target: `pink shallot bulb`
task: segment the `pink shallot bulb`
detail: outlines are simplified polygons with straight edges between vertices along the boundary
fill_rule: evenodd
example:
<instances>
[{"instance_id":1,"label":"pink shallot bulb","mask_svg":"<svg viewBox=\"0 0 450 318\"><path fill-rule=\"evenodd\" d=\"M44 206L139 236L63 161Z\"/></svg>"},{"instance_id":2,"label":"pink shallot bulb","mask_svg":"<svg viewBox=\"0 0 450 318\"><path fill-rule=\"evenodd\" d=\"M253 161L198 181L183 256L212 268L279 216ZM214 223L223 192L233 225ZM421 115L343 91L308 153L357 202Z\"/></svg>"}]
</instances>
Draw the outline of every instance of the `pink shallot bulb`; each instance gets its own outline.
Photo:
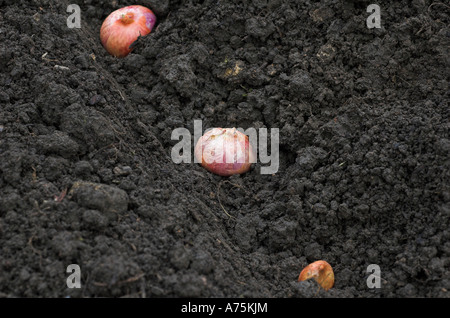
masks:
<instances>
[{"instance_id":1,"label":"pink shallot bulb","mask_svg":"<svg viewBox=\"0 0 450 318\"><path fill-rule=\"evenodd\" d=\"M256 157L247 135L244 134L234 128L215 128L206 132L198 141L195 147L194 154L198 162L206 169L211 172L221 176L230 176L236 174L241 174L249 171L252 163L256 162Z\"/></svg>"},{"instance_id":2,"label":"pink shallot bulb","mask_svg":"<svg viewBox=\"0 0 450 318\"><path fill-rule=\"evenodd\" d=\"M121 8L111 13L104 21L101 27L100 34L101 43L111 55L118 57L126 57L133 49L132 44L136 41L139 36L144 36L150 33L156 22L156 15L149 9L139 5L133 5Z\"/></svg>"}]
</instances>

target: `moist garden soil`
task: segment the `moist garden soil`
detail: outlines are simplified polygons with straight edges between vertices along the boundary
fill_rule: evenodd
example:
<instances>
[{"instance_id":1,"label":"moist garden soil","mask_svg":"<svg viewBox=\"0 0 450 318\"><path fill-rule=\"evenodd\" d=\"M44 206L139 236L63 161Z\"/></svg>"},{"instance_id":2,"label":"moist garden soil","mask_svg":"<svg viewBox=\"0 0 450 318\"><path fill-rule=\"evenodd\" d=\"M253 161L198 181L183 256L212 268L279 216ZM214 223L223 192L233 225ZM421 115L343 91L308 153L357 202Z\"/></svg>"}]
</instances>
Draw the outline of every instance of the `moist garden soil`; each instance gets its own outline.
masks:
<instances>
[{"instance_id":1,"label":"moist garden soil","mask_svg":"<svg viewBox=\"0 0 450 318\"><path fill-rule=\"evenodd\" d=\"M369 1L324 0L319 2L270 0L240 1L201 1L143 0L138 3L153 9L159 21L150 35L137 39L133 53L122 59L110 57L99 41L100 26L110 12L138 1L0 0L0 297L449 297L450 284L449 173L449 5L442 1L377 1L381 9L381 28L367 28ZM201 120L203 130L214 127L279 129L279 170L275 173L261 174L261 168L270 164L258 160L249 173L225 178L210 173L196 163L173 163L171 150L180 140L170 138L175 128L188 128L194 142L194 120ZM302 268L316 260L326 260L334 268L335 286L326 293L313 281L297 282ZM81 7L81 28L69 28L67 7L74 2ZM69 264L79 264L82 288L68 288ZM370 264L379 265L379 272L366 271ZM368 282L376 282L379 276L380 288L369 288Z\"/></svg>"}]
</instances>

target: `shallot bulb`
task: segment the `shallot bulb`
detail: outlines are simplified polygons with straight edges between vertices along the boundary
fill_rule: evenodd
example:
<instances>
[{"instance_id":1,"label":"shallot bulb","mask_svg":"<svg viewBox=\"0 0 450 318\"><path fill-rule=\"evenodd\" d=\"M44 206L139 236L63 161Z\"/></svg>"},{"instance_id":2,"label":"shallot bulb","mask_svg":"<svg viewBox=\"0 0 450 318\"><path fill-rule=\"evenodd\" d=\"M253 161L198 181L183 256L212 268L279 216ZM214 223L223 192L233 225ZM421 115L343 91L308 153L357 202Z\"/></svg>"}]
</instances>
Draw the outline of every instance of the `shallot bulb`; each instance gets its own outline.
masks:
<instances>
[{"instance_id":1,"label":"shallot bulb","mask_svg":"<svg viewBox=\"0 0 450 318\"><path fill-rule=\"evenodd\" d=\"M256 156L250 143L248 136L239 131L234 128L214 128L205 133L198 141L195 147L194 154L198 162L206 169L211 172L221 176L230 176L236 174L241 174L249 171L253 162L256 162Z\"/></svg>"},{"instance_id":2,"label":"shallot bulb","mask_svg":"<svg viewBox=\"0 0 450 318\"><path fill-rule=\"evenodd\" d=\"M328 262L321 260L314 262L310 264L302 270L299 276L298 281L302 281L307 280L312 278L326 291L333 287L334 283L334 274L333 270L331 266Z\"/></svg>"},{"instance_id":3,"label":"shallot bulb","mask_svg":"<svg viewBox=\"0 0 450 318\"><path fill-rule=\"evenodd\" d=\"M150 33L156 22L156 15L149 9L139 5L132 5L130 6L124 7L113 12L106 18L101 27L100 34L101 43L111 55L118 57L126 57L133 49L132 44L136 41L139 36L144 36Z\"/></svg>"}]
</instances>

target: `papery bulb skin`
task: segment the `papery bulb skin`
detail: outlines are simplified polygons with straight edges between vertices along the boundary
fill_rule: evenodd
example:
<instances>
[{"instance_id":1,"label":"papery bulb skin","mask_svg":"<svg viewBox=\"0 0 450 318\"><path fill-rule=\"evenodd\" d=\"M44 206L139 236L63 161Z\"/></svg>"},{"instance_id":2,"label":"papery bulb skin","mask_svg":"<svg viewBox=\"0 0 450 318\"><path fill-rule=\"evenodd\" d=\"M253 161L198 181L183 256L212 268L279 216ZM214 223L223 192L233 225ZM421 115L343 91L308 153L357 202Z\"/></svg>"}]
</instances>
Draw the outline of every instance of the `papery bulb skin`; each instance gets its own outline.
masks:
<instances>
[{"instance_id":1,"label":"papery bulb skin","mask_svg":"<svg viewBox=\"0 0 450 318\"><path fill-rule=\"evenodd\" d=\"M242 174L249 171L252 163L256 162L256 156L247 136L234 128L213 128L205 133L198 141L194 150L194 154L197 160L204 168L213 173L222 176L230 176L236 174Z\"/></svg>"},{"instance_id":2,"label":"papery bulb skin","mask_svg":"<svg viewBox=\"0 0 450 318\"><path fill-rule=\"evenodd\" d=\"M156 15L149 9L139 5L133 5L131 6L124 7L113 12L105 19L101 27L100 34L101 43L110 54L116 57L126 57L132 50L131 46L136 39L140 36L144 36L150 33L156 22Z\"/></svg>"},{"instance_id":3,"label":"papery bulb skin","mask_svg":"<svg viewBox=\"0 0 450 318\"><path fill-rule=\"evenodd\" d=\"M317 282L323 289L327 291L334 286L334 274L333 270L331 266L327 261L320 260L310 264L304 268L301 272L299 276L298 281L302 281L307 280L312 278L317 281Z\"/></svg>"}]
</instances>

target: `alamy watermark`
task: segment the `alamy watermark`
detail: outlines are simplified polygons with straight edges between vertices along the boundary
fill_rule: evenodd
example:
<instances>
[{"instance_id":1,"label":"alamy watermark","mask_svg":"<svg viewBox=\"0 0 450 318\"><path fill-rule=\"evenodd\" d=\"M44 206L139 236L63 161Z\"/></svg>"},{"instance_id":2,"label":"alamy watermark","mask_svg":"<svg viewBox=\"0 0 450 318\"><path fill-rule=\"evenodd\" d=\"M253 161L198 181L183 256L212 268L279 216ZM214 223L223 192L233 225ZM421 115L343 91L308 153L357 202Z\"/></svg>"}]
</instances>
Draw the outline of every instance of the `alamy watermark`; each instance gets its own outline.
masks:
<instances>
[{"instance_id":1,"label":"alamy watermark","mask_svg":"<svg viewBox=\"0 0 450 318\"><path fill-rule=\"evenodd\" d=\"M366 19L366 24L369 29L376 28L381 28L380 6L376 4L371 4L367 6L366 12L372 14ZM79 5L75 4L69 4L66 11L71 14L67 19L67 27L72 29L73 28L81 28L81 11Z\"/></svg>"},{"instance_id":2,"label":"alamy watermark","mask_svg":"<svg viewBox=\"0 0 450 318\"><path fill-rule=\"evenodd\" d=\"M257 129L252 127L245 130L241 128L236 128L236 130L248 136L250 145L254 151L258 150L258 156L255 155L249 162L253 163L257 162L257 156L262 164L270 164L265 166L261 166L261 174L275 174L279 168L279 128L270 128L270 156L268 153L268 145L269 141L267 128L261 128ZM177 144L173 146L171 153L171 158L174 163L200 163L196 156L191 155L193 147L191 143L192 135L190 131L186 128L181 127L173 130L171 136L171 140L180 140ZM194 120L194 145L196 145L198 141L203 134L202 124L202 120ZM234 158L229 158L226 155L225 163L234 163ZM221 149L217 149L217 153L224 151ZM206 132L211 129L207 129Z\"/></svg>"},{"instance_id":3,"label":"alamy watermark","mask_svg":"<svg viewBox=\"0 0 450 318\"><path fill-rule=\"evenodd\" d=\"M81 273L80 266L77 264L71 264L67 266L66 272L71 274L67 277L66 282L68 288L81 288Z\"/></svg>"},{"instance_id":4,"label":"alamy watermark","mask_svg":"<svg viewBox=\"0 0 450 318\"><path fill-rule=\"evenodd\" d=\"M376 28L381 28L381 23L380 6L376 4L370 4L367 8L367 13L373 13L367 18L366 23L366 24L369 29Z\"/></svg>"},{"instance_id":5,"label":"alamy watermark","mask_svg":"<svg viewBox=\"0 0 450 318\"><path fill-rule=\"evenodd\" d=\"M369 264L366 270L367 273L371 273L368 277L366 281L367 285L367 287L372 289L375 288L381 288L381 270L379 265L375 264Z\"/></svg>"},{"instance_id":6,"label":"alamy watermark","mask_svg":"<svg viewBox=\"0 0 450 318\"><path fill-rule=\"evenodd\" d=\"M71 274L66 278L66 283L67 287L71 289L76 288L81 288L81 270L79 264L71 264L67 266L66 272ZM370 273L367 278L366 283L368 288L372 289L376 288L377 289L381 288L381 270L379 265L375 264L371 264L367 266L366 273Z\"/></svg>"},{"instance_id":7,"label":"alamy watermark","mask_svg":"<svg viewBox=\"0 0 450 318\"><path fill-rule=\"evenodd\" d=\"M67 27L70 28L81 28L81 10L78 4L69 4L66 11L69 13L73 13L67 18Z\"/></svg>"}]
</instances>

